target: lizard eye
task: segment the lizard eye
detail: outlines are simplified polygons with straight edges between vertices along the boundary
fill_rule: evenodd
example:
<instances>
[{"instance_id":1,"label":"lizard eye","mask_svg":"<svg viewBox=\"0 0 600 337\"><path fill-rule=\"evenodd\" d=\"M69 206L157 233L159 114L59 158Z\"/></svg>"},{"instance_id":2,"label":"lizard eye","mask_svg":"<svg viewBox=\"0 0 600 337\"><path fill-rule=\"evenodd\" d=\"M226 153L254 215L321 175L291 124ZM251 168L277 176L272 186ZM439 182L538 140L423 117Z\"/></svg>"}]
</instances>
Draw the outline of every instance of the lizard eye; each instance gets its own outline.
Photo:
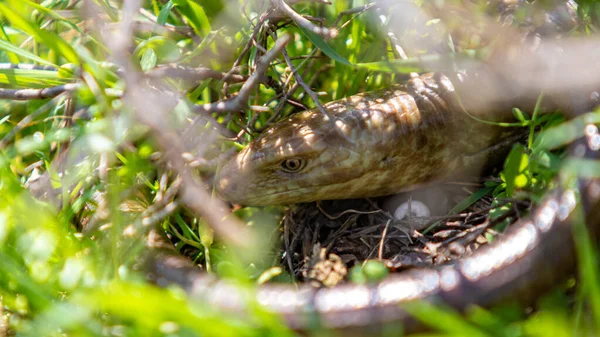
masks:
<instances>
[{"instance_id":1,"label":"lizard eye","mask_svg":"<svg viewBox=\"0 0 600 337\"><path fill-rule=\"evenodd\" d=\"M285 160L281 163L281 167L282 171L289 173L295 173L303 169L306 163L306 161L302 159L298 158L291 158Z\"/></svg>"}]
</instances>

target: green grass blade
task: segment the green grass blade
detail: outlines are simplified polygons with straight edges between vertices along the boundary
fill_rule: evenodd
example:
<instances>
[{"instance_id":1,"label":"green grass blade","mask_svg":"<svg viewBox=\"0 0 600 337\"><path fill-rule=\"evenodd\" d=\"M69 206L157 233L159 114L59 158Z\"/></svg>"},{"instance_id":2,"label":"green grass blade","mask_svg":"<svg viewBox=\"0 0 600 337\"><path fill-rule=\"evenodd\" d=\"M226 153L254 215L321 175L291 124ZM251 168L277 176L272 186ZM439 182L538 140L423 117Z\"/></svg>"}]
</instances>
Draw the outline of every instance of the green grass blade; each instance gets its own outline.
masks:
<instances>
[{"instance_id":1,"label":"green grass blade","mask_svg":"<svg viewBox=\"0 0 600 337\"><path fill-rule=\"evenodd\" d=\"M598 267L598 250L596 245L592 242L590 233L585 225L585 219L583 214L583 210L579 202L578 205L570 216L575 225L573 229L575 238L577 255L578 259L579 273L581 284L580 290L585 300L590 304L592 317L593 326L597 333L600 332L600 270Z\"/></svg>"},{"instance_id":2,"label":"green grass blade","mask_svg":"<svg viewBox=\"0 0 600 337\"><path fill-rule=\"evenodd\" d=\"M61 23L74 30L81 34L85 33L75 24L52 10L29 0L20 0L23 2L50 17L56 21L60 21Z\"/></svg>"},{"instance_id":3,"label":"green grass blade","mask_svg":"<svg viewBox=\"0 0 600 337\"><path fill-rule=\"evenodd\" d=\"M442 331L452 336L484 337L488 336L484 331L466 321L459 313L447 307L444 307L424 302L414 302L408 304L403 307L408 313L424 323L437 330Z\"/></svg>"},{"instance_id":4,"label":"green grass blade","mask_svg":"<svg viewBox=\"0 0 600 337\"><path fill-rule=\"evenodd\" d=\"M17 69L0 69L0 84L7 84L13 87L30 88L40 88L59 85L71 82L73 81L70 79L60 78L57 71L39 70Z\"/></svg>"},{"instance_id":5,"label":"green grass blade","mask_svg":"<svg viewBox=\"0 0 600 337\"><path fill-rule=\"evenodd\" d=\"M0 40L0 49L27 59L32 60L41 64L46 65L57 67L58 66L51 62L44 59L30 52L13 45L9 42L5 40Z\"/></svg>"},{"instance_id":6,"label":"green grass blade","mask_svg":"<svg viewBox=\"0 0 600 337\"><path fill-rule=\"evenodd\" d=\"M4 4L0 3L0 13L11 22L14 27L20 29L34 37L35 40L46 45L53 50L59 55L65 58L69 63L79 64L79 58L73 47L59 36L49 31L43 30L36 26L31 22L22 17L16 12Z\"/></svg>"},{"instance_id":7,"label":"green grass blade","mask_svg":"<svg viewBox=\"0 0 600 337\"><path fill-rule=\"evenodd\" d=\"M338 53L319 35L309 31L301 27L298 27L301 31L311 42L325 54L338 63L350 66L355 66L352 63Z\"/></svg>"},{"instance_id":8,"label":"green grass blade","mask_svg":"<svg viewBox=\"0 0 600 337\"><path fill-rule=\"evenodd\" d=\"M566 122L562 123L559 125L542 131L535 139L532 146L535 150L540 149L552 150L566 145L583 136L584 135L585 125L590 124L600 124L600 111L584 114Z\"/></svg>"},{"instance_id":9,"label":"green grass blade","mask_svg":"<svg viewBox=\"0 0 600 337\"><path fill-rule=\"evenodd\" d=\"M157 19L157 24L163 25L167 22L169 15L171 11L174 6L173 1L169 0L161 9Z\"/></svg>"}]
</instances>

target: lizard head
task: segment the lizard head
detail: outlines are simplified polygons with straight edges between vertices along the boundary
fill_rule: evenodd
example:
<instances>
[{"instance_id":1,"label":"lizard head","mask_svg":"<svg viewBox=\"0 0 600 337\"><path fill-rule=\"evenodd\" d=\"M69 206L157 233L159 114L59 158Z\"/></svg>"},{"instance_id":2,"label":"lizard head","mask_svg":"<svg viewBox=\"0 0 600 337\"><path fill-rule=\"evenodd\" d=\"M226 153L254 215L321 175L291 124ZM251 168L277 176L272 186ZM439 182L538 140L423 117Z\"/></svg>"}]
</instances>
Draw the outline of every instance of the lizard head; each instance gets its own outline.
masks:
<instances>
[{"instance_id":1,"label":"lizard head","mask_svg":"<svg viewBox=\"0 0 600 337\"><path fill-rule=\"evenodd\" d=\"M358 165L361 158L354 144L347 139L342 132L321 113L309 110L295 115L274 125L263 133L221 168L216 181L216 192L224 199L235 203L254 206L287 204L326 199L347 198L351 181L363 174L363 165Z\"/></svg>"}]
</instances>

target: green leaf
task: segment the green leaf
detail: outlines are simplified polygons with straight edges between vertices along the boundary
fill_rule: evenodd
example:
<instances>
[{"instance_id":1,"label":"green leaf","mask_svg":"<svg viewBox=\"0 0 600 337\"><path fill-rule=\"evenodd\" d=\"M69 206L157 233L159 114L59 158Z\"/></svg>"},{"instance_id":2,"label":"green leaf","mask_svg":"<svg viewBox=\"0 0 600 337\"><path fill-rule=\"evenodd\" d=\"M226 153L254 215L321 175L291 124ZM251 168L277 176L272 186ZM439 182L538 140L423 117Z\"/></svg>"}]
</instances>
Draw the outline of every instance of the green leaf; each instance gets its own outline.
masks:
<instances>
[{"instance_id":1,"label":"green leaf","mask_svg":"<svg viewBox=\"0 0 600 337\"><path fill-rule=\"evenodd\" d=\"M173 1L169 0L162 8L157 18L157 24L162 25L166 24L168 18L171 11L174 6Z\"/></svg>"},{"instance_id":2,"label":"green leaf","mask_svg":"<svg viewBox=\"0 0 600 337\"><path fill-rule=\"evenodd\" d=\"M517 108L513 108L512 111L514 117L521 122L525 122L529 121L530 118L529 117L526 113L521 110Z\"/></svg>"},{"instance_id":3,"label":"green leaf","mask_svg":"<svg viewBox=\"0 0 600 337\"><path fill-rule=\"evenodd\" d=\"M348 66L355 66L345 58L336 52L321 36L303 28L299 27L303 34L318 48L325 54L335 61Z\"/></svg>"},{"instance_id":4,"label":"green leaf","mask_svg":"<svg viewBox=\"0 0 600 337\"><path fill-rule=\"evenodd\" d=\"M134 53L137 57L141 57L145 53L147 49L152 49L156 53L156 57L157 61L164 62L173 62L180 58L181 54L180 48L174 41L160 36L155 36L157 37L152 37L145 41L139 44Z\"/></svg>"},{"instance_id":5,"label":"green leaf","mask_svg":"<svg viewBox=\"0 0 600 337\"><path fill-rule=\"evenodd\" d=\"M585 214L581 202L577 202L574 210L570 216L570 220L573 225L573 232L577 254L579 277L581 284L578 284L581 298L585 299L586 303L591 308L590 317L596 331L598 331L600 322L600 272L598 268L598 247L596 243L592 238L593 237L586 225ZM599 162L595 160L596 166L596 178L600 167ZM581 198L577 194L574 198ZM574 334L578 336L583 334Z\"/></svg>"},{"instance_id":6,"label":"green leaf","mask_svg":"<svg viewBox=\"0 0 600 337\"><path fill-rule=\"evenodd\" d=\"M173 4L179 11L184 16L188 19L189 23L195 31L197 35L201 36L205 36L212 30L207 16L202 6L190 0L172 0Z\"/></svg>"},{"instance_id":7,"label":"green leaf","mask_svg":"<svg viewBox=\"0 0 600 337\"><path fill-rule=\"evenodd\" d=\"M576 158L570 158L566 160L564 165L564 169L568 172L573 174L578 177L589 178L600 178L600 160L595 160Z\"/></svg>"},{"instance_id":8,"label":"green leaf","mask_svg":"<svg viewBox=\"0 0 600 337\"><path fill-rule=\"evenodd\" d=\"M17 64L21 62L20 61L18 57L14 52L8 51L7 50L8 57L11 63ZM4 41L0 40L0 42L5 42L12 46L10 43L10 39L8 35L4 26L0 24L0 31L2 35L6 41ZM3 48L1 47L0 47L1 50Z\"/></svg>"},{"instance_id":9,"label":"green leaf","mask_svg":"<svg viewBox=\"0 0 600 337\"><path fill-rule=\"evenodd\" d=\"M157 62L157 58L156 54L152 48L147 48L144 52L141 59L140 64L143 71L147 71L147 70L155 67Z\"/></svg>"},{"instance_id":10,"label":"green leaf","mask_svg":"<svg viewBox=\"0 0 600 337\"><path fill-rule=\"evenodd\" d=\"M58 21L81 34L85 33L75 24L60 15L54 11L38 4L29 0L21 0L21 1L43 13L47 15L53 19L53 20Z\"/></svg>"},{"instance_id":11,"label":"green leaf","mask_svg":"<svg viewBox=\"0 0 600 337\"><path fill-rule=\"evenodd\" d=\"M373 71L406 73L415 72L422 72L426 70L423 64L443 64L440 60L449 59L455 62L463 61L463 57L452 55L430 54L417 57L413 57L406 59L390 60L374 62L360 63L353 63L341 55L334 49L319 35L305 29L299 27L303 34L318 48L329 57L335 61L341 64L357 68L365 69Z\"/></svg>"},{"instance_id":12,"label":"green leaf","mask_svg":"<svg viewBox=\"0 0 600 337\"><path fill-rule=\"evenodd\" d=\"M524 186L522 174L527 168L529 164L529 158L526 152L526 148L522 144L518 144L513 147L506 160L504 166L504 177L505 177L507 196L512 196L516 188L521 188L527 185L527 177L525 177L525 184Z\"/></svg>"},{"instance_id":13,"label":"green leaf","mask_svg":"<svg viewBox=\"0 0 600 337\"><path fill-rule=\"evenodd\" d=\"M200 55L211 45L218 33L218 31L212 31L205 37L202 40L194 50L186 56L183 62L187 62L194 59L196 57Z\"/></svg>"},{"instance_id":14,"label":"green leaf","mask_svg":"<svg viewBox=\"0 0 600 337\"><path fill-rule=\"evenodd\" d=\"M78 69L78 68L75 64L67 63L67 64L60 65L62 66L58 69L58 77L61 78L70 78L72 79L75 75Z\"/></svg>"},{"instance_id":15,"label":"green leaf","mask_svg":"<svg viewBox=\"0 0 600 337\"><path fill-rule=\"evenodd\" d=\"M463 211L472 205L483 197L489 194L495 187L496 186L489 186L491 187L487 187L483 188L472 194L468 197L460 201L450 212L450 214L455 214Z\"/></svg>"}]
</instances>

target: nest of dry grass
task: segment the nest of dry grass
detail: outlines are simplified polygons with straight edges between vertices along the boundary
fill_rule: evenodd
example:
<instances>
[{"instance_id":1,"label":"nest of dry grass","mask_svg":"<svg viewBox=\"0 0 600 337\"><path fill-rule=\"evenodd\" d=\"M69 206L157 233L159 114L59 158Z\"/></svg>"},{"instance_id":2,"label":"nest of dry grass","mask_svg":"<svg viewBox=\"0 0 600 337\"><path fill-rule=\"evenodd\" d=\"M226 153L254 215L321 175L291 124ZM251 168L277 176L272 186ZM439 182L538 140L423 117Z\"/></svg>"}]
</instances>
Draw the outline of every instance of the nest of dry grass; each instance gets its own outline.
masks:
<instances>
[{"instance_id":1,"label":"nest of dry grass","mask_svg":"<svg viewBox=\"0 0 600 337\"><path fill-rule=\"evenodd\" d=\"M283 221L284 225L281 250L282 262L286 269L299 280L311 283L316 286L333 286L346 280L350 268L364 264L368 260L380 260L392 273L412 268L433 266L462 258L471 254L480 247L503 235L504 231L530 208L531 202L518 200L498 200L487 196L480 199L461 213L448 215L423 217L411 217L398 220L384 208L389 198L326 201L298 205L287 211ZM445 195L447 203L452 205L472 192L475 186L469 188L453 186L439 190Z\"/></svg>"}]
</instances>

